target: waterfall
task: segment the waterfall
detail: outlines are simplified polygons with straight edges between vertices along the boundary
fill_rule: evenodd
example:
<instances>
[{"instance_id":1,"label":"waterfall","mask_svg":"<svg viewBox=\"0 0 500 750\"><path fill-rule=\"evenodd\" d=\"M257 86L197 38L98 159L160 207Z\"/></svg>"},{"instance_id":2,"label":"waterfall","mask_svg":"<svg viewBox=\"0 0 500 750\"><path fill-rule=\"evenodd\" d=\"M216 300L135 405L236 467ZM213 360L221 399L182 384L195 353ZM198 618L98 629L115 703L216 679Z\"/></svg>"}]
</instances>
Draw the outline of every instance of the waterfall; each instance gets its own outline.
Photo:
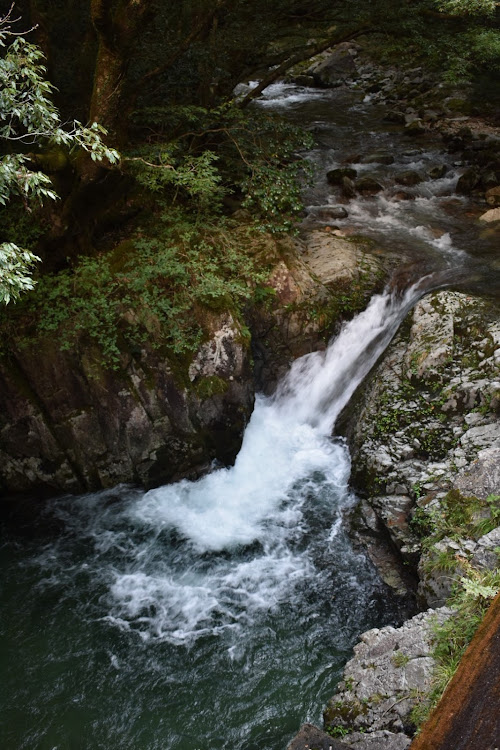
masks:
<instances>
[{"instance_id":1,"label":"waterfall","mask_svg":"<svg viewBox=\"0 0 500 750\"><path fill-rule=\"evenodd\" d=\"M185 480L152 490L133 502L127 510L129 521L146 536L137 549L133 570L116 571L111 589L113 607L109 619L123 628L135 628L145 638L160 638L180 642L226 628L236 628L293 595L294 589L317 575L308 550L297 548L296 541L304 531L304 502L314 494L316 503L335 502L340 509L352 501L348 488L350 465L346 445L331 436L336 417L391 339L402 317L421 293L421 283L402 293L394 291L374 296L367 309L345 325L326 351L307 355L296 361L272 398L258 397L234 467L217 470L195 482ZM165 532L184 550L179 559L159 560L153 542ZM340 512L332 525L331 537L337 533L340 523ZM250 559L241 551L253 547ZM207 555L200 567L199 556Z\"/></svg>"}]
</instances>

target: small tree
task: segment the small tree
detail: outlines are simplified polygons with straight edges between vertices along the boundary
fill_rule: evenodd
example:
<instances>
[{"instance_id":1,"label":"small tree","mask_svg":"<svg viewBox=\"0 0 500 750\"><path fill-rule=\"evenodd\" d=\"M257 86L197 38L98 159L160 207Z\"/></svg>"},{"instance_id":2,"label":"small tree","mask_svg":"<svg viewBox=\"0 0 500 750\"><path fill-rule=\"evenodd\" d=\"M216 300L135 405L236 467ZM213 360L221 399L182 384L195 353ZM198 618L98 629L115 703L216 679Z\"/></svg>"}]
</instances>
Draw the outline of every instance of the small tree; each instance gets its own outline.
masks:
<instances>
[{"instance_id":1,"label":"small tree","mask_svg":"<svg viewBox=\"0 0 500 750\"><path fill-rule=\"evenodd\" d=\"M85 128L78 120L63 128L58 111L51 99L53 87L45 78L47 70L43 64L44 55L40 49L26 40L23 34L14 31L13 4L8 13L0 17L0 45L2 56L0 60L0 148L3 154L0 158L0 205L4 206L15 196L20 197L28 211L32 202L40 203L47 198L57 200L50 178L40 170L32 168L27 149L36 144L47 146L58 145L71 149L82 148L89 153L94 162L106 159L112 164L119 160L119 152L106 146L100 138L107 133L97 122ZM11 241L0 242L0 301L6 304L34 286L32 271L35 264L41 259L30 251L19 247Z\"/></svg>"}]
</instances>

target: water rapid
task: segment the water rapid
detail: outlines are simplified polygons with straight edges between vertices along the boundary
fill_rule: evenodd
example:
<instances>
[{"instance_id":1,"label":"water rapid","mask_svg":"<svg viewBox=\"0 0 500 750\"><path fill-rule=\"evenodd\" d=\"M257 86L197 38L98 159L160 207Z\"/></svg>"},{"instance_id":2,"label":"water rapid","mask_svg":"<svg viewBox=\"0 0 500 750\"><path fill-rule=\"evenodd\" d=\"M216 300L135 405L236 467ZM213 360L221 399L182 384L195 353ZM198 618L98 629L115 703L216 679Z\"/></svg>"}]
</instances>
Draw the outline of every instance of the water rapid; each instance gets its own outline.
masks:
<instances>
[{"instance_id":1,"label":"water rapid","mask_svg":"<svg viewBox=\"0 0 500 750\"><path fill-rule=\"evenodd\" d=\"M341 226L385 239L397 253L417 259L431 274L405 291L390 291L374 297L367 309L348 324L326 350L297 360L272 397L258 397L235 466L216 470L196 482L184 481L147 492L124 486L85 496L59 498L43 503L26 533L14 523L3 527L0 549L2 613L0 647L4 678L0 690L6 720L0 729L0 745L13 750L167 750L256 750L282 748L304 720L320 724L322 707L331 694L360 631L398 620L400 613L364 555L354 550L341 522L345 513L356 501L349 489L350 458L345 443L331 434L337 417L390 340L407 311L427 289L446 284L470 261L471 236L462 215L463 199L450 198L457 172L452 168L445 179L420 184L413 199L393 201L387 189L377 196L353 198ZM317 135L319 147L308 156L323 172L305 195L310 209L305 221L321 227L319 210L335 203L324 178L325 170L350 161L363 171L362 153L396 145L394 171L442 160L440 153L401 146L401 136L383 129L367 104L343 91L309 91L277 83L257 105L275 109L309 126ZM474 272L492 255L486 244ZM383 180L386 165L372 165Z\"/></svg>"},{"instance_id":2,"label":"water rapid","mask_svg":"<svg viewBox=\"0 0 500 750\"><path fill-rule=\"evenodd\" d=\"M383 588L365 557L354 551L342 527L342 514L355 501L348 488L350 465L346 445L330 435L337 415L396 330L398 323L421 292L421 284L402 294L394 292L376 296L363 313L346 325L326 352L307 355L296 362L272 398L259 397L234 467L217 470L195 482L183 481L144 493L125 487L81 497L49 501L41 514L39 527L57 525L57 534L33 540L30 552L17 557L15 539L3 547L4 558L10 546L4 590L8 676L2 687L10 715L19 718L6 729L7 747L173 748L261 748L263 742L282 747L301 720L318 721L321 703L331 691L358 631L398 616L385 600ZM20 702L16 664L27 671ZM19 598L29 625L19 623ZM77 744L83 726L87 744Z\"/></svg>"}]
</instances>

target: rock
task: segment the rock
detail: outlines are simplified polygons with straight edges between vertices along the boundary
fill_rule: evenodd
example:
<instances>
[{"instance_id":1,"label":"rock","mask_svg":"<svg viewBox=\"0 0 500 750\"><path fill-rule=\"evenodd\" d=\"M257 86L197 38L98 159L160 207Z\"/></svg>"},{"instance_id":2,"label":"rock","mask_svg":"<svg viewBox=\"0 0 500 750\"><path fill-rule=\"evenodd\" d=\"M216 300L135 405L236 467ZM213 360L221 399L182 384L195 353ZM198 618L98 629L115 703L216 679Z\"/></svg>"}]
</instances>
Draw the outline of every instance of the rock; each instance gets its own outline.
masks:
<instances>
[{"instance_id":1,"label":"rock","mask_svg":"<svg viewBox=\"0 0 500 750\"><path fill-rule=\"evenodd\" d=\"M415 306L413 314L413 322L410 335L410 341L405 359L405 363L408 379L413 377L419 380L427 380L436 377L438 369L452 356L453 352L454 329L453 324L453 312L460 303L459 297L455 300L444 293L431 298L427 297L422 300Z\"/></svg>"},{"instance_id":2,"label":"rock","mask_svg":"<svg viewBox=\"0 0 500 750\"><path fill-rule=\"evenodd\" d=\"M394 156L386 152L373 152L375 153L368 154L361 158L361 164L371 164L378 163L386 165L390 165L394 163Z\"/></svg>"},{"instance_id":3,"label":"rock","mask_svg":"<svg viewBox=\"0 0 500 750\"><path fill-rule=\"evenodd\" d=\"M494 208L489 210L480 216L478 220L489 223L500 221L500 207Z\"/></svg>"},{"instance_id":4,"label":"rock","mask_svg":"<svg viewBox=\"0 0 500 750\"><path fill-rule=\"evenodd\" d=\"M395 570L394 584L401 572L384 551L398 549L402 558L414 569L421 551L411 520L415 500L423 508L439 514L443 501L451 490L476 498L483 517L488 517L487 497L500 493L500 358L497 354L500 342L500 323L496 309L469 295L446 291L429 294L420 301L376 368L338 423L338 429L348 436L352 457L352 485L365 496L359 518L359 532L372 560L386 581L391 579L390 564ZM475 540L464 538L456 548L452 540L443 540L421 559L419 597L428 607L442 604L450 594L451 583L458 570L456 555L471 558L475 549ZM385 529L393 544L382 549Z\"/></svg>"},{"instance_id":5,"label":"rock","mask_svg":"<svg viewBox=\"0 0 500 750\"><path fill-rule=\"evenodd\" d=\"M485 195L486 201L489 205L495 207L500 205L500 186L496 186L488 189Z\"/></svg>"},{"instance_id":6,"label":"rock","mask_svg":"<svg viewBox=\"0 0 500 750\"><path fill-rule=\"evenodd\" d=\"M405 132L410 136L417 136L422 134L426 132L426 128L423 122L420 118L416 117L409 120L405 125Z\"/></svg>"},{"instance_id":7,"label":"rock","mask_svg":"<svg viewBox=\"0 0 500 750\"><path fill-rule=\"evenodd\" d=\"M357 176L357 172L355 169L348 167L341 167L328 171L326 175L327 182L332 185L342 185L344 178L355 179Z\"/></svg>"},{"instance_id":8,"label":"rock","mask_svg":"<svg viewBox=\"0 0 500 750\"><path fill-rule=\"evenodd\" d=\"M498 551L500 547L500 526L490 532L479 539L473 552L471 562L473 566L484 569L495 570L499 565L499 555Z\"/></svg>"},{"instance_id":9,"label":"rock","mask_svg":"<svg viewBox=\"0 0 500 750\"><path fill-rule=\"evenodd\" d=\"M407 170L407 171L400 173L395 176L395 182L402 185L407 186L413 186L421 182L425 179L421 173L414 170Z\"/></svg>"},{"instance_id":10,"label":"rock","mask_svg":"<svg viewBox=\"0 0 500 750\"><path fill-rule=\"evenodd\" d=\"M446 537L437 543L421 557L418 567L419 582L417 591L419 600L423 606L434 608L443 607L450 596L454 585L460 575L464 575L465 571L460 565L460 559L464 554L464 550L458 542Z\"/></svg>"},{"instance_id":11,"label":"rock","mask_svg":"<svg viewBox=\"0 0 500 750\"><path fill-rule=\"evenodd\" d=\"M472 495L485 500L489 495L500 494L500 447L489 447L479 451L477 458L466 470L461 472L454 482L453 486L465 495Z\"/></svg>"},{"instance_id":12,"label":"rock","mask_svg":"<svg viewBox=\"0 0 500 750\"><path fill-rule=\"evenodd\" d=\"M354 182L350 177L345 176L342 181L342 192L343 196L350 199L356 197L356 187Z\"/></svg>"},{"instance_id":13,"label":"rock","mask_svg":"<svg viewBox=\"0 0 500 750\"><path fill-rule=\"evenodd\" d=\"M309 217L317 219L321 221L330 221L341 220L347 218L349 214L344 206L336 205L338 206L325 206L313 207L307 216Z\"/></svg>"},{"instance_id":14,"label":"rock","mask_svg":"<svg viewBox=\"0 0 500 750\"><path fill-rule=\"evenodd\" d=\"M384 121L396 123L401 124L405 124L405 113L395 110L391 110L383 117Z\"/></svg>"},{"instance_id":15,"label":"rock","mask_svg":"<svg viewBox=\"0 0 500 750\"><path fill-rule=\"evenodd\" d=\"M456 192L460 194L467 194L471 193L473 189L477 186L480 180L480 173L475 167L471 167L466 170L460 177L457 182L456 188Z\"/></svg>"},{"instance_id":16,"label":"rock","mask_svg":"<svg viewBox=\"0 0 500 750\"><path fill-rule=\"evenodd\" d=\"M302 74L304 75L299 75L293 76L293 81L296 85L306 87L315 87L316 83L314 76L310 75Z\"/></svg>"},{"instance_id":17,"label":"rock","mask_svg":"<svg viewBox=\"0 0 500 750\"><path fill-rule=\"evenodd\" d=\"M446 175L447 169L446 165L437 165L429 170L428 174L429 178L435 180L440 179Z\"/></svg>"},{"instance_id":18,"label":"rock","mask_svg":"<svg viewBox=\"0 0 500 750\"><path fill-rule=\"evenodd\" d=\"M448 608L419 613L399 628L389 626L368 631L361 636L361 642L355 646L353 658L346 665L338 692L329 702L324 714L325 727L342 727L351 731L341 740L347 744L360 742L359 729L365 729L363 740L380 740L380 731L404 735L404 727L408 725L410 713L419 700L418 696L427 693L430 688L434 660L432 656L432 630L434 621L443 622L453 613ZM370 748L381 746L376 744L358 745L353 747ZM407 743L393 746L408 747Z\"/></svg>"},{"instance_id":19,"label":"rock","mask_svg":"<svg viewBox=\"0 0 500 750\"><path fill-rule=\"evenodd\" d=\"M345 42L335 46L332 52L326 53L320 61L314 64L306 71L306 75L312 76L318 85L327 87L338 86L347 79L355 75L357 71L352 52L357 50L351 42Z\"/></svg>"},{"instance_id":20,"label":"rock","mask_svg":"<svg viewBox=\"0 0 500 750\"><path fill-rule=\"evenodd\" d=\"M5 492L83 492L130 481L148 486L200 470L216 458L224 462L232 461L240 446L242 433L253 406L253 387L248 346L231 316L226 314L206 316L208 341L201 347L181 380L171 360L146 343L137 356L123 355L118 372L114 372L103 366L101 353L87 345L80 358L77 347L72 352L60 351L56 341L47 338L13 351L19 370L4 360L0 365L0 484ZM191 377L192 387L186 387Z\"/></svg>"},{"instance_id":21,"label":"rock","mask_svg":"<svg viewBox=\"0 0 500 750\"><path fill-rule=\"evenodd\" d=\"M415 195L405 191L400 190L390 196L390 200L392 201L415 200L416 196Z\"/></svg>"},{"instance_id":22,"label":"rock","mask_svg":"<svg viewBox=\"0 0 500 750\"><path fill-rule=\"evenodd\" d=\"M287 746L287 750L345 750L345 745L311 724L304 724L301 728L298 733Z\"/></svg>"},{"instance_id":23,"label":"rock","mask_svg":"<svg viewBox=\"0 0 500 750\"><path fill-rule=\"evenodd\" d=\"M410 512L414 505L414 501L406 495L395 495L378 496L372 500L372 506L388 530L392 540L397 547L401 550L405 545L411 545L415 542L414 537L409 531L408 522Z\"/></svg>"},{"instance_id":24,"label":"rock","mask_svg":"<svg viewBox=\"0 0 500 750\"><path fill-rule=\"evenodd\" d=\"M379 192L383 190L383 186L374 178L370 176L365 176L355 181L355 187L358 192L363 193L375 193Z\"/></svg>"},{"instance_id":25,"label":"rock","mask_svg":"<svg viewBox=\"0 0 500 750\"><path fill-rule=\"evenodd\" d=\"M368 733L354 732L344 739L344 745L354 750L405 750L411 745L411 739L404 734L391 732L386 730L380 730Z\"/></svg>"},{"instance_id":26,"label":"rock","mask_svg":"<svg viewBox=\"0 0 500 750\"><path fill-rule=\"evenodd\" d=\"M344 239L336 237L316 229L309 234L306 245L306 251L303 256L303 260L311 274L320 280L324 285L337 287L352 283L361 274L360 263L367 264L375 274L377 267L375 261L369 256L365 255L356 244Z\"/></svg>"}]
</instances>

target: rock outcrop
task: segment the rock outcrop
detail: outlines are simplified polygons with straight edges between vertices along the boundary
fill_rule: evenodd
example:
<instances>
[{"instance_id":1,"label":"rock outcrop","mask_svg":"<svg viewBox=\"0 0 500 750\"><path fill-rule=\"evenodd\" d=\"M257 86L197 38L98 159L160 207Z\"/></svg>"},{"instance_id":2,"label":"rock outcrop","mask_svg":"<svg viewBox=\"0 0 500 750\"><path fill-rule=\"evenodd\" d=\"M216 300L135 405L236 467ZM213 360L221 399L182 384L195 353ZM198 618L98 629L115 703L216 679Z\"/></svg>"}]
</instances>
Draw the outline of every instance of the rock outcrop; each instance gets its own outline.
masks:
<instances>
[{"instance_id":1,"label":"rock outcrop","mask_svg":"<svg viewBox=\"0 0 500 750\"><path fill-rule=\"evenodd\" d=\"M412 731L411 712L418 705L419 697L429 691L434 663L432 655L432 628L435 623L441 623L452 614L451 610L443 608L418 614L399 628L388 626L381 629L374 629L364 633L359 644L354 649L354 655L345 667L342 681L339 685L337 694L330 700L324 715L326 730L341 735L343 743L357 750L372 750L377 747L403 750L409 746L411 741L405 730Z\"/></svg>"},{"instance_id":2,"label":"rock outcrop","mask_svg":"<svg viewBox=\"0 0 500 750\"><path fill-rule=\"evenodd\" d=\"M211 318L212 334L197 352L185 374L172 361L149 344L136 354L122 354L119 370L109 370L101 362L100 353L88 346L82 353L61 351L56 341L46 339L12 350L9 359L0 361L0 486L5 493L38 491L46 493L79 492L110 486L122 482L135 482L147 486L201 470L213 459L230 460L238 450L240 437L253 405L253 398L249 346L232 316L227 313Z\"/></svg>"},{"instance_id":3,"label":"rock outcrop","mask_svg":"<svg viewBox=\"0 0 500 750\"><path fill-rule=\"evenodd\" d=\"M449 595L454 578L460 571L458 560L462 554L466 560L473 560L477 545L488 547L488 540L482 538L485 529L489 533L499 512L500 478L500 321L496 310L480 300L460 293L447 291L429 294L417 306L358 397L357 405L351 406L349 435L353 453L353 483L364 496L356 520L358 530L367 540L372 558L377 565L377 539L384 537L405 563L415 568L417 561L420 580L418 593L422 606L441 606ZM453 547L443 532L435 545L422 552L420 542L422 527L435 525L435 520L458 512L460 507L463 531L468 536L461 542L454 536ZM399 589L403 582L391 571L392 581L382 565L382 575Z\"/></svg>"},{"instance_id":4,"label":"rock outcrop","mask_svg":"<svg viewBox=\"0 0 500 750\"><path fill-rule=\"evenodd\" d=\"M0 494L30 493L49 494L90 491L124 482L150 487L185 476L194 477L209 469L213 460L231 464L240 448L243 431L253 408L255 385L271 389L293 358L324 345L337 325L363 307L384 274L366 248L320 230L307 235L303 242L267 239L266 255L274 260L265 300L248 314L250 330L230 312L204 311L204 341L193 354L176 356L163 345L159 326L154 327L140 349L122 351L118 365L112 370L103 363L102 352L83 335L71 350L62 349L55 337L16 338L7 356L0 357Z\"/></svg>"}]
</instances>

